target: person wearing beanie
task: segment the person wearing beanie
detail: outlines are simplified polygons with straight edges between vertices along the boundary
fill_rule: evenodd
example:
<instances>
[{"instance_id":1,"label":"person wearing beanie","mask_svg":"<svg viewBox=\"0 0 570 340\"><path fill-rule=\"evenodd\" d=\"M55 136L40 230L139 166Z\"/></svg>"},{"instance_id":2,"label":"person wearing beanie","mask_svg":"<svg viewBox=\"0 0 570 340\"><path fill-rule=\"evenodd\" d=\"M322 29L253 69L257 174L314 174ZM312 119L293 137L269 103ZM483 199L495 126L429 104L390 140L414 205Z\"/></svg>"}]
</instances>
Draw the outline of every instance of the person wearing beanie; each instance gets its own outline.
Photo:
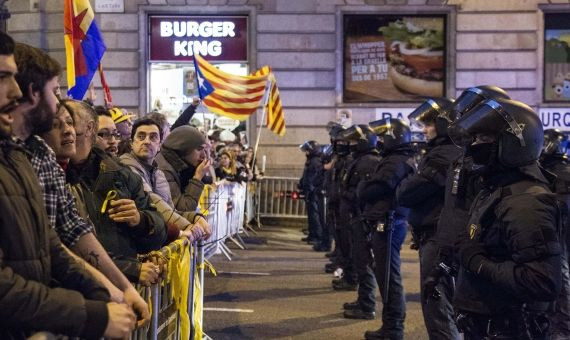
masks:
<instances>
[{"instance_id":1,"label":"person wearing beanie","mask_svg":"<svg viewBox=\"0 0 570 340\"><path fill-rule=\"evenodd\" d=\"M182 211L195 211L204 186L202 179L209 169L211 162L206 151L207 141L204 135L196 128L187 125L181 126L173 130L164 141L162 148L156 159L159 169L163 171L169 184L175 209Z\"/></svg>"},{"instance_id":2,"label":"person wearing beanie","mask_svg":"<svg viewBox=\"0 0 570 340\"><path fill-rule=\"evenodd\" d=\"M132 148L131 143L131 135L133 123L132 122L132 118L136 116L128 112L124 109L116 107L107 110L113 120L116 126L117 130L121 136L118 146L118 156L130 152Z\"/></svg>"}]
</instances>

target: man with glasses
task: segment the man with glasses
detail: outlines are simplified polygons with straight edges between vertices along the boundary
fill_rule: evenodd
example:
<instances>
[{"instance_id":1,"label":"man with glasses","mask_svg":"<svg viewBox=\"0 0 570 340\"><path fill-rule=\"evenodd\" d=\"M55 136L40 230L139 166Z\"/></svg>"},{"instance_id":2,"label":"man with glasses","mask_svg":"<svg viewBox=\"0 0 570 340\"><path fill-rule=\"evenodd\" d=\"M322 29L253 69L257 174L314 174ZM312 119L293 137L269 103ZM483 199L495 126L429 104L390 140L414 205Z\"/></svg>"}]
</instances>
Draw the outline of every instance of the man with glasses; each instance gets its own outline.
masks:
<instances>
[{"instance_id":1,"label":"man with glasses","mask_svg":"<svg viewBox=\"0 0 570 340\"><path fill-rule=\"evenodd\" d=\"M202 238L207 238L210 233L210 227L202 215L198 214L194 211L182 212L175 211L168 183L164 174L158 167L155 158L159 150L162 139L162 132L158 123L152 119L144 118L135 122L131 133L132 143L132 151L124 154L120 157L122 163L128 166L132 171L140 176L143 182L144 190L150 194L152 202L163 216L168 226L169 240L175 239L181 236L185 236L192 241Z\"/></svg>"},{"instance_id":2,"label":"man with glasses","mask_svg":"<svg viewBox=\"0 0 570 340\"><path fill-rule=\"evenodd\" d=\"M98 112L98 126L99 128L97 133L96 144L97 147L103 150L108 154L114 157L118 157L118 145L121 139L121 135L118 131L111 115L108 111Z\"/></svg>"}]
</instances>

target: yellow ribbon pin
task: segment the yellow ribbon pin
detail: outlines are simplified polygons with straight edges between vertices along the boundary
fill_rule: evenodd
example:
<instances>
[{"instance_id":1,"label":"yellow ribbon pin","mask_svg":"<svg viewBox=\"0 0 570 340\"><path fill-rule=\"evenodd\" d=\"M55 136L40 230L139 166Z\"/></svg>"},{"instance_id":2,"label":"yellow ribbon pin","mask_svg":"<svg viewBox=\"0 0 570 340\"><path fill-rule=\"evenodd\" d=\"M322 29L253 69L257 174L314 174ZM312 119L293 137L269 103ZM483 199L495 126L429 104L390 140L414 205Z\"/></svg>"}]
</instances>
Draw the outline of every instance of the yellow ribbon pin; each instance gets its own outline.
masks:
<instances>
[{"instance_id":1,"label":"yellow ribbon pin","mask_svg":"<svg viewBox=\"0 0 570 340\"><path fill-rule=\"evenodd\" d=\"M108 206L109 201L115 199L117 195L117 191L115 190L110 190L107 194L105 199L103 202L101 209L101 213L105 213L107 209L107 204Z\"/></svg>"}]
</instances>

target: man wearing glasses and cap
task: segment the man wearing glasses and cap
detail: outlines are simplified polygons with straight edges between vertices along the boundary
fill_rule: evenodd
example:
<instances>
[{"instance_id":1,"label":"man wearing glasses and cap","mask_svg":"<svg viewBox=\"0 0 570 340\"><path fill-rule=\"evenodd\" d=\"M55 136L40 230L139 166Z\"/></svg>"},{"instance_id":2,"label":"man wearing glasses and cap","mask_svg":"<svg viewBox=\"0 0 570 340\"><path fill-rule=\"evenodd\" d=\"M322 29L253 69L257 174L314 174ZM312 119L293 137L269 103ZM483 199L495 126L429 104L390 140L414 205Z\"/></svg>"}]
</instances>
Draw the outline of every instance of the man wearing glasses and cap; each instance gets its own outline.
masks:
<instances>
[{"instance_id":1,"label":"man wearing glasses and cap","mask_svg":"<svg viewBox=\"0 0 570 340\"><path fill-rule=\"evenodd\" d=\"M133 124L132 119L137 116L128 112L124 109L117 107L113 107L107 111L115 124L120 137L118 141L117 150L118 156L127 153L131 151L131 135Z\"/></svg>"}]
</instances>

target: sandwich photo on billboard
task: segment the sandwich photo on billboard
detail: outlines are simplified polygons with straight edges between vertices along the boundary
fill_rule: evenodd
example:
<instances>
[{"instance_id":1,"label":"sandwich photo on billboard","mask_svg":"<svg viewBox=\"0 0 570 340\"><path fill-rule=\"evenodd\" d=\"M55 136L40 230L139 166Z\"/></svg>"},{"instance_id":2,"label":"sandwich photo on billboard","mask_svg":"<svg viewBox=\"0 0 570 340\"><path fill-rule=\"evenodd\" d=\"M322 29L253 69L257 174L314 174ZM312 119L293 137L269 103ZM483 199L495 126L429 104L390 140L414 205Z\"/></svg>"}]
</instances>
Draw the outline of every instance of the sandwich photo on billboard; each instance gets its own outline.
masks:
<instances>
[{"instance_id":1,"label":"sandwich photo on billboard","mask_svg":"<svg viewBox=\"0 0 570 340\"><path fill-rule=\"evenodd\" d=\"M403 17L402 19L391 22L386 26L380 27L379 30L389 44L388 56L389 60L389 67L388 74L393 84L399 89L408 93L431 97L441 96L444 90L444 44L445 40L443 20L439 18L423 17Z\"/></svg>"},{"instance_id":2,"label":"sandwich photo on billboard","mask_svg":"<svg viewBox=\"0 0 570 340\"><path fill-rule=\"evenodd\" d=\"M345 14L343 20L343 102L421 102L427 97L436 97L445 96L446 82L446 14L414 15L403 15Z\"/></svg>"}]
</instances>

